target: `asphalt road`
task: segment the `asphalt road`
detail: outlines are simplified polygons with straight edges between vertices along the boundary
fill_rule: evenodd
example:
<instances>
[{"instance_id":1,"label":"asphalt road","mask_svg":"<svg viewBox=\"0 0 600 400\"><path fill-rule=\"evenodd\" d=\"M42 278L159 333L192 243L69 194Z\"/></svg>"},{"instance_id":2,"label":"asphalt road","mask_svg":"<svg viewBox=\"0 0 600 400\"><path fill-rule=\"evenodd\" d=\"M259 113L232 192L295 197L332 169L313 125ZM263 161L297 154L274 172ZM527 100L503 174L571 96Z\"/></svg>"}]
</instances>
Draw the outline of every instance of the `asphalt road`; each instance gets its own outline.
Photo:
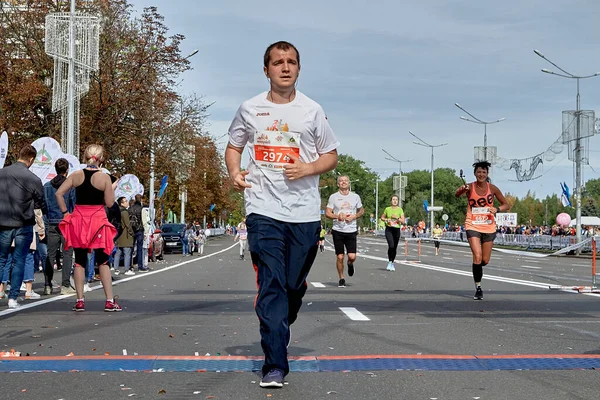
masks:
<instances>
[{"instance_id":1,"label":"asphalt road","mask_svg":"<svg viewBox=\"0 0 600 400\"><path fill-rule=\"evenodd\" d=\"M86 294L86 313L72 313L73 296L53 296L23 303L28 305L17 312L8 311L4 300L0 308L0 350L29 354L32 364L22 363L28 357L0 359L0 386L5 399L118 399L123 398L206 399L426 399L596 399L600 394L600 381L597 370L568 361L600 357L599 294L579 294L566 288L591 284L591 260L572 257L536 258L493 252L491 264L484 268L484 301L474 301L470 251L466 247L443 245L439 256L435 257L431 243L423 243L419 263L416 243L410 243L407 263L403 252L397 257L396 272L385 271L387 246L383 238L363 235L359 240L359 256L354 277L346 277L347 287L338 289L334 255L331 246L318 255L308 280L309 287L299 319L293 326L289 357L296 357L284 389L260 389L257 368L261 352L257 318L254 312L255 276L250 261L241 261L231 237L214 238L205 248L205 257L167 256L166 261L153 264L151 273L115 277L115 290L125 311L118 313L103 313L103 295L100 287ZM565 290L549 290L549 286L564 286ZM232 369L229 360L241 360ZM139 367L147 360L150 367Z\"/></svg>"}]
</instances>

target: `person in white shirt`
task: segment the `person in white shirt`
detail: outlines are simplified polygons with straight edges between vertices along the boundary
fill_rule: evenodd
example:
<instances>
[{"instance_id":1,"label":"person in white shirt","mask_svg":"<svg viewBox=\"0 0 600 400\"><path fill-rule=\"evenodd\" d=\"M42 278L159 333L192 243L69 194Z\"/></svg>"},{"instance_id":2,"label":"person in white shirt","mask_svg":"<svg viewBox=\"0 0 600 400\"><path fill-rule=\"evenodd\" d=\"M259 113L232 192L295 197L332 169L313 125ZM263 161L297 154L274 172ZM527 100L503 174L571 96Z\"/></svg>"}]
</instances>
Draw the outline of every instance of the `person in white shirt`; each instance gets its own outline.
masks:
<instances>
[{"instance_id":1,"label":"person in white shirt","mask_svg":"<svg viewBox=\"0 0 600 400\"><path fill-rule=\"evenodd\" d=\"M247 227L245 221L247 220L243 219L241 223L237 225L237 232L234 238L234 241L239 240L240 250L240 260L244 260L245 258L245 251L247 247L247 235L248 237Z\"/></svg>"},{"instance_id":2,"label":"person in white shirt","mask_svg":"<svg viewBox=\"0 0 600 400\"><path fill-rule=\"evenodd\" d=\"M257 276L258 290L255 307L260 323L261 343L265 356L260 387L282 388L285 375L289 372L287 349L290 339L289 327L296 319L307 287L306 278L316 257L320 226L320 196L318 188L319 175L336 168L338 142L320 105L295 89L300 69L299 51L289 42L280 41L270 45L264 53L264 72L270 83L270 89L244 102L238 110L229 129L229 142L225 152L226 165L235 189L244 193L249 250ZM246 148L249 161L246 171L240 168L243 149Z\"/></svg>"},{"instance_id":3,"label":"person in white shirt","mask_svg":"<svg viewBox=\"0 0 600 400\"><path fill-rule=\"evenodd\" d=\"M358 233L356 220L364 214L364 209L360 197L355 193L350 191L350 181L348 176L339 176L337 180L339 191L330 196L326 208L326 216L333 220L332 236L336 255L336 266L339 277L338 287L346 287L346 282L344 276L344 254L347 253L347 257L348 275L353 277L355 268L354 263L356 259L357 241L357 235Z\"/></svg>"}]
</instances>

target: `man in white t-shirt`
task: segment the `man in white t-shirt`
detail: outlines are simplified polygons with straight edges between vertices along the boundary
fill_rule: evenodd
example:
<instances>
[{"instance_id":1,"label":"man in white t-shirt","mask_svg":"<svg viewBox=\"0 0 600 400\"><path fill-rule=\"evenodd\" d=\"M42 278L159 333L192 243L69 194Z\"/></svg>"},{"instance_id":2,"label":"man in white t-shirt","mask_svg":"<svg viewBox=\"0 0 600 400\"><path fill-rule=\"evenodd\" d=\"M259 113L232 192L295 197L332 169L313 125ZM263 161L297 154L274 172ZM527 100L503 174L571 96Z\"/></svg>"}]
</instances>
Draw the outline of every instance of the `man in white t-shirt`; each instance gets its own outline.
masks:
<instances>
[{"instance_id":1,"label":"man in white t-shirt","mask_svg":"<svg viewBox=\"0 0 600 400\"><path fill-rule=\"evenodd\" d=\"M338 287L346 287L346 282L344 276L344 254L347 253L348 276L354 276L354 263L356 259L357 241L357 235L358 233L356 220L364 214L364 209L360 197L355 193L350 191L350 181L348 176L339 176L337 180L339 191L330 196L326 208L326 216L333 220L332 236L336 255L336 266L339 277Z\"/></svg>"},{"instance_id":2,"label":"man in white t-shirt","mask_svg":"<svg viewBox=\"0 0 600 400\"><path fill-rule=\"evenodd\" d=\"M319 175L334 169L337 164L337 148L339 144L320 105L295 89L300 69L300 55L292 44L281 41L269 46L264 55L264 72L270 83L270 90L246 101L239 108L229 129L229 143L225 152L226 165L235 190L244 192L249 248L253 265L257 274L258 290L255 307L260 324L261 343L265 356L260 387L282 388L284 377L289 371L287 349L290 339L289 327L296 319L307 287L306 279L316 255L320 228L320 196L318 188ZM244 147L249 158L247 170L241 171L240 164Z\"/></svg>"}]
</instances>

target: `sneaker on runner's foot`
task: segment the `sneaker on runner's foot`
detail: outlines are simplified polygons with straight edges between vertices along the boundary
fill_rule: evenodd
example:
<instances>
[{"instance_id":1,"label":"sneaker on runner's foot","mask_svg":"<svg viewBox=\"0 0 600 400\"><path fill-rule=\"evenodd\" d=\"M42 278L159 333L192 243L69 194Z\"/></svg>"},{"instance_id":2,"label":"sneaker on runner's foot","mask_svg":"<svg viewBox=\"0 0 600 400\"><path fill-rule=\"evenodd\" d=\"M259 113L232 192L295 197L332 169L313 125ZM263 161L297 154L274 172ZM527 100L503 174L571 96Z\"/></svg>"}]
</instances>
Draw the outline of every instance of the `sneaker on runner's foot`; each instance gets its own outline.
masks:
<instances>
[{"instance_id":1,"label":"sneaker on runner's foot","mask_svg":"<svg viewBox=\"0 0 600 400\"><path fill-rule=\"evenodd\" d=\"M122 307L118 304L116 300L117 300L118 296L114 296L113 301L107 300L106 299L105 306L104 312L118 312L122 311Z\"/></svg>"},{"instance_id":2,"label":"sneaker on runner's foot","mask_svg":"<svg viewBox=\"0 0 600 400\"><path fill-rule=\"evenodd\" d=\"M345 283L345 279L343 278L339 280L338 287L346 287Z\"/></svg>"},{"instance_id":3,"label":"sneaker on runner's foot","mask_svg":"<svg viewBox=\"0 0 600 400\"><path fill-rule=\"evenodd\" d=\"M283 371L279 369L273 369L263 376L260 383L260 387L265 388L283 388L284 376Z\"/></svg>"},{"instance_id":4,"label":"sneaker on runner's foot","mask_svg":"<svg viewBox=\"0 0 600 400\"><path fill-rule=\"evenodd\" d=\"M482 300L483 298L483 292L481 286L477 286L476 292L473 298L475 299L473 300Z\"/></svg>"},{"instance_id":5,"label":"sneaker on runner's foot","mask_svg":"<svg viewBox=\"0 0 600 400\"><path fill-rule=\"evenodd\" d=\"M79 299L75 302L77 303L74 305L72 310L76 312L81 312L85 311L85 306L84 301L83 299Z\"/></svg>"}]
</instances>

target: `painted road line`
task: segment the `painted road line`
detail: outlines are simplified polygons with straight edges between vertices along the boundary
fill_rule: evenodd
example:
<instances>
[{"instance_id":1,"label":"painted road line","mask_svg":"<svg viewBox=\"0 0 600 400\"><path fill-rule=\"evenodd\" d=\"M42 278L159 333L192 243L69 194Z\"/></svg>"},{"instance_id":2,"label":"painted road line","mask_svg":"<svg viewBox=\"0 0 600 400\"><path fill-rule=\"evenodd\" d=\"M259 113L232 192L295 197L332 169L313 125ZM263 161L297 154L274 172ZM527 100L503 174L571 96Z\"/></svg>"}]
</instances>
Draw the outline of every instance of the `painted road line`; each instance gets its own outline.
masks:
<instances>
[{"instance_id":1,"label":"painted road line","mask_svg":"<svg viewBox=\"0 0 600 400\"><path fill-rule=\"evenodd\" d=\"M541 267L530 266L526 265L521 265L520 268L536 269L541 269Z\"/></svg>"},{"instance_id":2,"label":"painted road line","mask_svg":"<svg viewBox=\"0 0 600 400\"><path fill-rule=\"evenodd\" d=\"M311 282L312 285L317 288L324 288L327 287L323 284L319 282Z\"/></svg>"},{"instance_id":3,"label":"painted road line","mask_svg":"<svg viewBox=\"0 0 600 400\"><path fill-rule=\"evenodd\" d=\"M351 307L340 307L340 310L346 314L351 320L358 321L370 321L370 319L360 312L355 308Z\"/></svg>"},{"instance_id":4,"label":"painted road line","mask_svg":"<svg viewBox=\"0 0 600 400\"><path fill-rule=\"evenodd\" d=\"M492 275L485 275L486 279L495 281L545 289L549 289L550 285L547 283L533 281L529 281L510 278ZM399 261L398 263L404 265L416 268L432 270L459 275L472 277L472 271L465 271L454 269L441 267L420 263L415 263L403 261ZM562 292L579 294L596 297L600 297L600 294L592 293L580 293L576 291L564 289L561 289ZM360 257L382 261L387 261L387 259L375 256L359 254Z\"/></svg>"},{"instance_id":5,"label":"painted road line","mask_svg":"<svg viewBox=\"0 0 600 400\"><path fill-rule=\"evenodd\" d=\"M442 259L449 260L453 260L453 258L451 257L442 257Z\"/></svg>"},{"instance_id":6,"label":"painted road line","mask_svg":"<svg viewBox=\"0 0 600 400\"><path fill-rule=\"evenodd\" d=\"M165 272L175 268L211 257L229 250L235 247L239 247L239 243L235 243L231 246L213 253L180 263L157 270L131 276L117 281L113 281L111 285L115 286L132 280L138 279L156 274ZM19 303L20 307L16 309L7 309L0 312L0 317L2 317L14 313L22 311L67 298L75 296L75 294L70 294L68 295L59 295L55 297L35 301L35 302L27 304L23 303ZM102 285L99 284L91 288L92 291L102 289Z\"/></svg>"}]
</instances>

